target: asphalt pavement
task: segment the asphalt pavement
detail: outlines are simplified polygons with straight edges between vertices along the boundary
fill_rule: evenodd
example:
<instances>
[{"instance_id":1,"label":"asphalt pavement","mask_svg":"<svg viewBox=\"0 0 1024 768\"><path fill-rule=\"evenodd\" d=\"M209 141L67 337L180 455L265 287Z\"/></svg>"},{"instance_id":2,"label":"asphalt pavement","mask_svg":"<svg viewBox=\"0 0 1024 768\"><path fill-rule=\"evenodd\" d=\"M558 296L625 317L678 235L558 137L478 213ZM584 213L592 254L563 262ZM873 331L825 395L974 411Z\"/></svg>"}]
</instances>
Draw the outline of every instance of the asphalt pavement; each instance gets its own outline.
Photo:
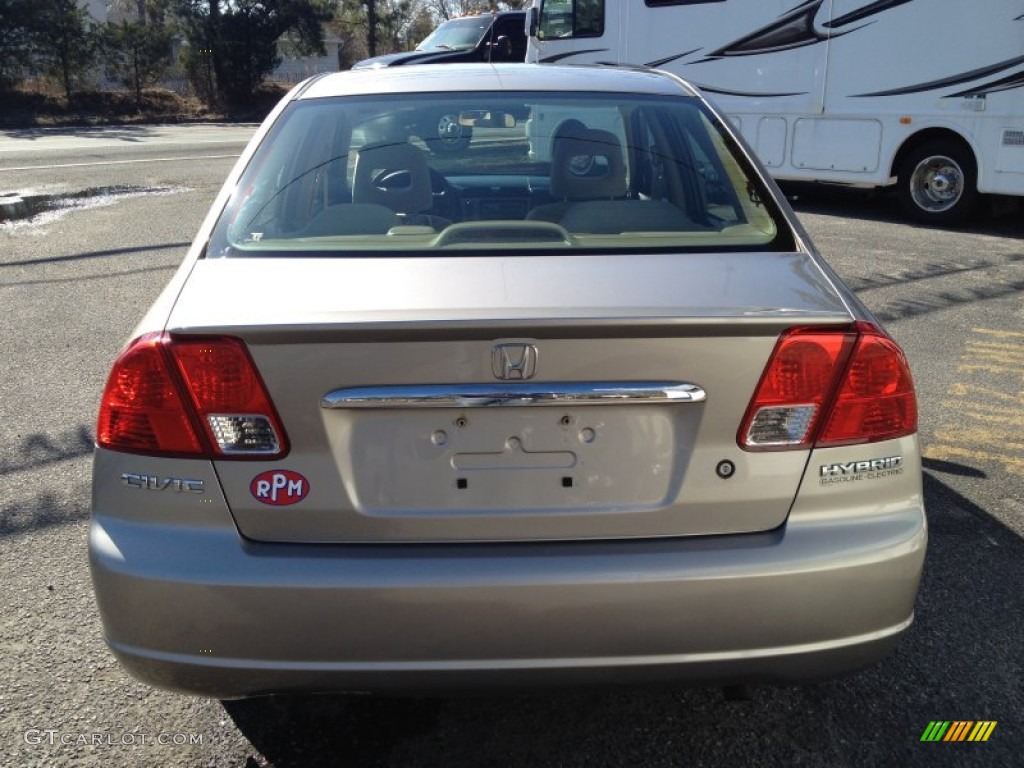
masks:
<instances>
[{"instance_id":1,"label":"asphalt pavement","mask_svg":"<svg viewBox=\"0 0 1024 768\"><path fill-rule=\"evenodd\" d=\"M797 186L795 207L819 248L907 350L919 392L930 544L915 624L891 657L859 675L802 687L756 687L746 700L727 700L719 689L600 690L515 697L393 699L320 697L222 702L177 696L137 683L123 672L104 646L85 561L91 450L97 402L111 361L179 261L252 126L165 127L0 133L0 191L64 195L74 203L42 212L36 223L0 223L0 513L0 766L691 766L1021 766L1024 762L1024 397L1024 215L982 218L960 232L907 224L889 196ZM920 737L934 720L997 721L986 743L925 743Z\"/></svg>"}]
</instances>

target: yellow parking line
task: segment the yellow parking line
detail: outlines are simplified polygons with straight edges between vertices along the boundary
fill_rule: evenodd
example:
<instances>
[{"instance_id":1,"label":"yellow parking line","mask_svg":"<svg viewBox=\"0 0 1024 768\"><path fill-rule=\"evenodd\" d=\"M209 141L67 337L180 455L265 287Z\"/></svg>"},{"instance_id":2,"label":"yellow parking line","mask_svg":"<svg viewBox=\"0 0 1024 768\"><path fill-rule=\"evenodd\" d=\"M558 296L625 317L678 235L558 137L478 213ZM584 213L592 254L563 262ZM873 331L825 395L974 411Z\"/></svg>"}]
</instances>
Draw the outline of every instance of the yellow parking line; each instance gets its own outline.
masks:
<instances>
[{"instance_id":1,"label":"yellow parking line","mask_svg":"<svg viewBox=\"0 0 1024 768\"><path fill-rule=\"evenodd\" d=\"M1019 366L1024 363L1024 346L1018 351L1013 351L977 346L968 345L968 351L972 353L972 357L982 361L998 363L1015 364Z\"/></svg>"},{"instance_id":2,"label":"yellow parking line","mask_svg":"<svg viewBox=\"0 0 1024 768\"><path fill-rule=\"evenodd\" d=\"M1011 432L1007 430L978 428L945 427L936 430L935 436L940 440L971 446L984 446L989 445L1015 452L1020 451L1024 455L1024 442L1015 441L1011 439Z\"/></svg>"},{"instance_id":3,"label":"yellow parking line","mask_svg":"<svg viewBox=\"0 0 1024 768\"><path fill-rule=\"evenodd\" d=\"M1002 342L982 340L972 341L967 342L968 348L986 349L998 351L1002 351L1024 355L1024 345L1020 342Z\"/></svg>"},{"instance_id":4,"label":"yellow parking line","mask_svg":"<svg viewBox=\"0 0 1024 768\"><path fill-rule=\"evenodd\" d=\"M956 383L950 387L949 394L959 396L968 396L974 398L978 398L982 396L996 400L1008 401L1019 404L1024 405L1024 393L1017 395L1012 395L987 387L970 384ZM956 407L959 408L963 407L962 402ZM975 402L971 405L979 406L979 403Z\"/></svg>"},{"instance_id":5,"label":"yellow parking line","mask_svg":"<svg viewBox=\"0 0 1024 768\"><path fill-rule=\"evenodd\" d=\"M996 374L1019 374L1024 378L1024 373L1020 365L1014 365L1006 366L994 364L964 364L957 367L957 373L978 372L984 372Z\"/></svg>"},{"instance_id":6,"label":"yellow parking line","mask_svg":"<svg viewBox=\"0 0 1024 768\"><path fill-rule=\"evenodd\" d=\"M962 411L969 416L975 413L980 413L1012 418L1024 413L1024 398L1018 399L1013 397L1014 403L1013 407L1009 407L981 402L971 402L970 405L965 405L963 400L950 400L943 403L944 406L957 411Z\"/></svg>"},{"instance_id":7,"label":"yellow parking line","mask_svg":"<svg viewBox=\"0 0 1024 768\"><path fill-rule=\"evenodd\" d=\"M973 328L972 333L991 335L1002 338L1024 338L1024 332L1009 331L1005 330L981 328Z\"/></svg>"},{"instance_id":8,"label":"yellow parking line","mask_svg":"<svg viewBox=\"0 0 1024 768\"><path fill-rule=\"evenodd\" d=\"M998 409L971 407L963 410L965 416L974 421L980 421L1006 427L1024 427L1024 410ZM943 402L944 407L952 409L957 408L962 408L962 404L954 401Z\"/></svg>"},{"instance_id":9,"label":"yellow parking line","mask_svg":"<svg viewBox=\"0 0 1024 768\"><path fill-rule=\"evenodd\" d=\"M993 452L967 448L946 443L939 443L928 446L924 452L924 457L937 460L968 459L979 461L990 461L1002 463L1008 473L1024 477L1024 459Z\"/></svg>"},{"instance_id":10,"label":"yellow parking line","mask_svg":"<svg viewBox=\"0 0 1024 768\"><path fill-rule=\"evenodd\" d=\"M1001 464L1009 474L1024 476L1024 388L1018 382L1024 382L1024 332L987 328L973 328L973 335L966 340L956 368L959 378L950 387L942 405L961 416L957 425L947 422L934 432L935 445L926 445L924 456L934 459L963 459Z\"/></svg>"}]
</instances>

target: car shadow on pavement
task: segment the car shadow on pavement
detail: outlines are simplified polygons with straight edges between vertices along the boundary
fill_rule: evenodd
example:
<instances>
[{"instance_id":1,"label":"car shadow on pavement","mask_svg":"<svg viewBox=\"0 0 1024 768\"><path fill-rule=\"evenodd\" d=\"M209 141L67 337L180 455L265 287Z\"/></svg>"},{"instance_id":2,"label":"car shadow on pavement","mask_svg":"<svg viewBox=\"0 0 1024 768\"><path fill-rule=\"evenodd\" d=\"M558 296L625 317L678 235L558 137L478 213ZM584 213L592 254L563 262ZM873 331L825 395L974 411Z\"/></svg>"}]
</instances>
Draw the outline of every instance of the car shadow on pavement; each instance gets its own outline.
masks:
<instances>
[{"instance_id":1,"label":"car shadow on pavement","mask_svg":"<svg viewBox=\"0 0 1024 768\"><path fill-rule=\"evenodd\" d=\"M11 139L34 140L46 137L63 136L78 138L91 138L107 140L114 139L130 142L140 141L144 138L161 132L163 126L141 125L116 125L114 126L77 126L12 128L0 129L0 135Z\"/></svg>"},{"instance_id":2,"label":"car shadow on pavement","mask_svg":"<svg viewBox=\"0 0 1024 768\"><path fill-rule=\"evenodd\" d=\"M89 516L88 502L82 497L62 498L52 491L43 491L19 497L18 490L31 491L32 485L11 483L9 494L0 505L0 537L81 521ZM6 452L0 455L0 480L23 473L65 462L81 459L92 454L94 447L94 437L91 429L83 424L58 434L39 432L25 435L9 446Z\"/></svg>"},{"instance_id":3,"label":"car shadow on pavement","mask_svg":"<svg viewBox=\"0 0 1024 768\"><path fill-rule=\"evenodd\" d=\"M874 315L885 323L905 320L967 304L1009 297L1024 292L1024 279L992 280L988 282L964 281L951 288L947 286L937 290L929 290L927 286L932 281L951 276L970 277L974 274L1024 264L1024 252L1017 254L972 257L967 263L952 263L948 261L927 262L912 271L899 274L872 274L847 278L846 283L862 300L872 290L917 285L924 286L924 290L909 291L907 296L889 300L874 309Z\"/></svg>"},{"instance_id":4,"label":"car shadow on pavement","mask_svg":"<svg viewBox=\"0 0 1024 768\"><path fill-rule=\"evenodd\" d=\"M874 309L874 314L879 320L888 323L916 318L962 305L991 300L1011 297L1015 295L1024 294L1024 279L1019 279L993 283L988 285L969 287L965 286L936 293L910 297L891 301L884 306Z\"/></svg>"},{"instance_id":5,"label":"car shadow on pavement","mask_svg":"<svg viewBox=\"0 0 1024 768\"><path fill-rule=\"evenodd\" d=\"M75 254L12 261L0 262L0 268L12 267L31 266L56 263L71 262L154 251L174 249L187 249L192 243L184 241L149 245L134 246L100 250Z\"/></svg>"},{"instance_id":6,"label":"car shadow on pavement","mask_svg":"<svg viewBox=\"0 0 1024 768\"><path fill-rule=\"evenodd\" d=\"M1024 709L1024 616L1020 586L1024 581L1024 538L946 484L937 473L984 479L982 470L949 462L929 464L923 482L930 527L929 548L915 622L894 653L877 665L847 678L793 687L760 686L748 701L728 701L718 689L634 689L511 697L407 699L316 696L275 697L222 703L225 710L259 753L248 764L291 768L301 766L604 766L702 765L815 766L1017 766L1024 743L1024 724L1015 721ZM923 730L934 720L994 720L999 724L986 744L922 744Z\"/></svg>"},{"instance_id":7,"label":"car shadow on pavement","mask_svg":"<svg viewBox=\"0 0 1024 768\"><path fill-rule=\"evenodd\" d=\"M0 537L27 532L84 521L89 517L88 504L79 504L59 498L55 493L45 492L26 500L9 500L0 507Z\"/></svg>"},{"instance_id":8,"label":"car shadow on pavement","mask_svg":"<svg viewBox=\"0 0 1024 768\"><path fill-rule=\"evenodd\" d=\"M91 428L83 424L64 432L58 436L42 432L33 433L22 436L16 445L11 445L0 458L0 476L11 474L91 454L94 449L95 439Z\"/></svg>"},{"instance_id":9,"label":"car shadow on pavement","mask_svg":"<svg viewBox=\"0 0 1024 768\"><path fill-rule=\"evenodd\" d=\"M983 203L971 220L959 227L942 227L911 221L902 210L893 189L877 188L868 189L831 184L807 182L781 182L780 186L793 209L799 214L810 213L822 215L905 225L911 227L941 231L945 229L996 236L1024 236L1024 203L1013 198L1003 198L997 203Z\"/></svg>"},{"instance_id":10,"label":"car shadow on pavement","mask_svg":"<svg viewBox=\"0 0 1024 768\"><path fill-rule=\"evenodd\" d=\"M178 267L174 263L168 265L144 268L113 271L109 270L97 273L78 275L71 277L63 277L33 280L25 280L6 282L0 280L0 290L42 285L79 284L90 281L110 280L120 280L127 277L145 274L171 271Z\"/></svg>"}]
</instances>

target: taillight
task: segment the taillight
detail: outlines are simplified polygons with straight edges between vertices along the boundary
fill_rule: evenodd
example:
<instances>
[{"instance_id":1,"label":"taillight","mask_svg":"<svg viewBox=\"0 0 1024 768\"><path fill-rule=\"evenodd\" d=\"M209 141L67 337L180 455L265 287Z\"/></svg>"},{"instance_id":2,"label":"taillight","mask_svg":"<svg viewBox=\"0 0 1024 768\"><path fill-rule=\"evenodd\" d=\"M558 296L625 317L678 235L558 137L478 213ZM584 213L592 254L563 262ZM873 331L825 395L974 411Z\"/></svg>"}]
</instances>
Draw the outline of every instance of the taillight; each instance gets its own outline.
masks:
<instances>
[{"instance_id":1,"label":"taillight","mask_svg":"<svg viewBox=\"0 0 1024 768\"><path fill-rule=\"evenodd\" d=\"M239 456L280 457L284 452L283 433L268 395L242 340L225 337L172 337L169 348L216 456Z\"/></svg>"},{"instance_id":2,"label":"taillight","mask_svg":"<svg viewBox=\"0 0 1024 768\"><path fill-rule=\"evenodd\" d=\"M202 457L205 453L176 383L170 374L163 351L164 337L156 332L136 339L117 359L110 374L102 397L97 428L97 442L101 447L130 452Z\"/></svg>"},{"instance_id":3,"label":"taillight","mask_svg":"<svg viewBox=\"0 0 1024 768\"><path fill-rule=\"evenodd\" d=\"M115 362L100 405L97 443L112 450L168 456L204 456L210 458L280 458L287 450L286 438L271 401L242 340L228 337L175 337L155 333L136 338Z\"/></svg>"},{"instance_id":4,"label":"taillight","mask_svg":"<svg viewBox=\"0 0 1024 768\"><path fill-rule=\"evenodd\" d=\"M793 329L782 335L769 361L742 423L738 437L739 446L748 450L780 450L871 442L912 434L917 429L916 400L909 370L903 353L895 343L869 323L858 323L852 330Z\"/></svg>"},{"instance_id":5,"label":"taillight","mask_svg":"<svg viewBox=\"0 0 1024 768\"><path fill-rule=\"evenodd\" d=\"M916 397L908 364L901 349L890 339L868 325L861 333L837 394L829 416L815 444L819 447L877 441L909 435L917 431L917 412Z\"/></svg>"}]
</instances>

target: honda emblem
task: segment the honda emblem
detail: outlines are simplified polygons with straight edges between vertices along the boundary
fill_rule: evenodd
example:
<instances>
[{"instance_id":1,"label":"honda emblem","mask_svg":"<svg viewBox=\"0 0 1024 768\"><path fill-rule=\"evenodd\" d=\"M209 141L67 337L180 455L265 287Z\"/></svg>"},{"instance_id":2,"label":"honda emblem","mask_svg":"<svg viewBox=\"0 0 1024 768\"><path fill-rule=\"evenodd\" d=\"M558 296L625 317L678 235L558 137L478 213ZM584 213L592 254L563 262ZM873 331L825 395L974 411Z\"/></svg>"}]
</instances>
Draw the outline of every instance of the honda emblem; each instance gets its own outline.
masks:
<instances>
[{"instance_id":1,"label":"honda emblem","mask_svg":"<svg viewBox=\"0 0 1024 768\"><path fill-rule=\"evenodd\" d=\"M492 372L497 379L506 380L525 380L530 379L535 375L538 357L538 351L535 345L525 343L496 344L492 350Z\"/></svg>"}]
</instances>

